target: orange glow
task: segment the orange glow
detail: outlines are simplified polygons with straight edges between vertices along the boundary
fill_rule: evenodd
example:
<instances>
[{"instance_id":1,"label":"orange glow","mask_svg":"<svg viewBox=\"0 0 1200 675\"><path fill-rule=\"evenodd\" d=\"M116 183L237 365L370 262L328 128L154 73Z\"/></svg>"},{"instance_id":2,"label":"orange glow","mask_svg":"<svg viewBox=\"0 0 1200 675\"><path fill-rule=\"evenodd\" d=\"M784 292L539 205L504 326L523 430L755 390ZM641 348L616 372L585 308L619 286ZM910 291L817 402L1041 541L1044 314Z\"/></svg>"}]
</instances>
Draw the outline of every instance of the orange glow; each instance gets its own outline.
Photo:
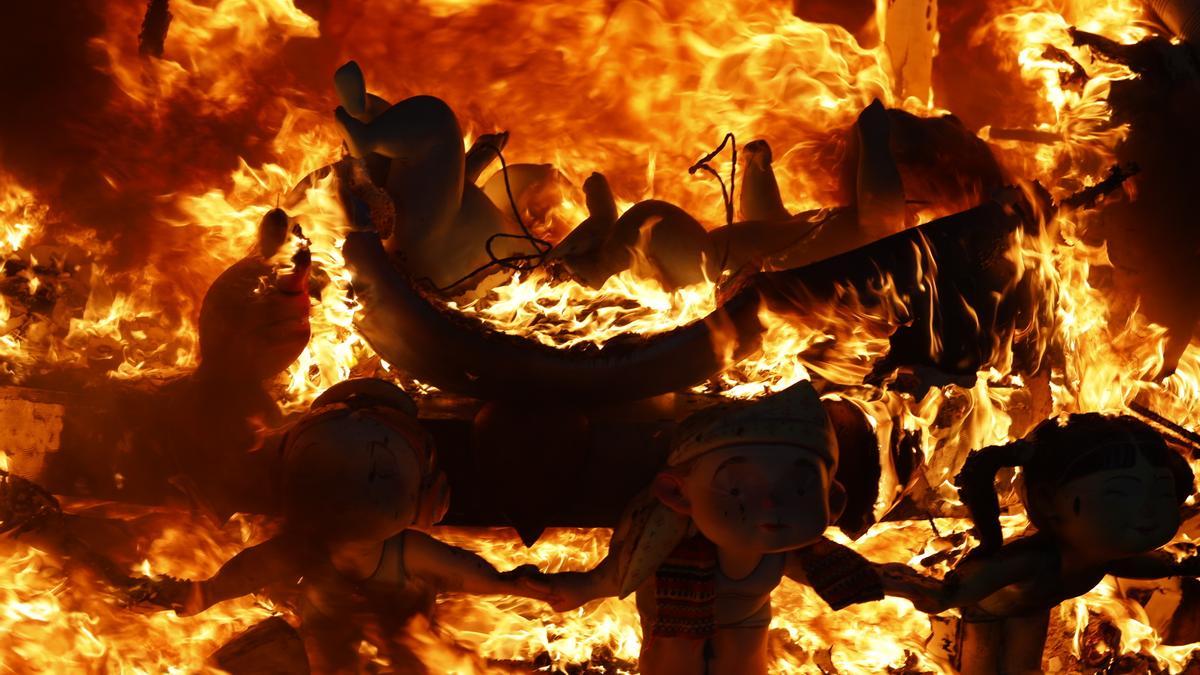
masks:
<instances>
[{"instance_id":1,"label":"orange glow","mask_svg":"<svg viewBox=\"0 0 1200 675\"><path fill-rule=\"evenodd\" d=\"M87 223L56 223L49 203L15 176L0 170L0 264L20 260L19 293L0 294L0 384L18 383L47 368L96 368L97 353L115 354L103 378L129 380L178 376L198 364L197 315L204 290L219 273L251 251L262 215L281 204L299 225L326 282L313 300L311 343L271 390L284 412L302 411L324 389L355 374L401 377L354 331L355 306L340 249L347 226L332 174L292 188L344 154L332 120L332 73L288 73L289 49L326 36L338 63L352 57L363 65L369 90L393 101L419 93L437 94L454 108L468 138L507 129L509 162L551 163L577 187L594 171L606 175L622 210L648 197L676 203L710 229L725 224L720 189L688 167L731 131L741 144L760 137L770 142L783 199L791 212L837 205L843 133L873 99L918 115L941 114L937 90L929 104L896 95L883 48L861 46L843 27L807 23L790 15L790 2L769 0L534 0L519 3L484 0L337 3L324 24L285 0L173 0L170 35L162 59L138 56L136 38L145 2L103 3L105 30L91 45L114 84L113 109L158 131L178 132L180 109L189 121L274 119L253 135L259 143L218 180L164 185L155 204L156 247L135 271L117 265L115 244ZM926 462L915 481L932 498L953 506L957 497L948 484L971 449L1012 439L1032 395L1013 367L1011 349L981 369L974 385L941 384L916 397L863 382L910 311L894 279L882 274L866 297L842 287L833 302L795 317L763 308L764 346L700 389L746 399L813 377L867 414L884 445L898 429L916 433ZM1135 0L1009 0L989 4L990 23L973 38L1019 74L1038 130L1062 140L1038 145L987 138L1013 175L1041 182L1058 198L1102 178L1127 130L1107 127L1109 84L1132 74L1071 45L1069 25L1129 43L1149 34ZM1163 363L1164 330L1137 313L1114 319L1105 293L1089 285L1089 270L1108 262L1107 252L1082 240L1093 212L1058 216L1038 234L1015 234L1006 255L1056 301L1052 316L1031 326L1039 354L1060 346L1065 366L1049 374L1053 413L1124 410L1136 398L1190 430L1200 427L1200 344L1192 343L1175 373L1159 384L1148 381ZM281 609L244 597L193 618L137 615L64 578L55 556L5 540L0 547L0 654L11 655L17 671L195 672L234 633ZM634 669L641 637L632 600L608 600L559 616L532 600L451 595L439 598L437 622L414 621L406 644L436 672L510 672L499 662L538 660L561 669L593 662ZM466 292L448 304L496 329L560 348L670 330L701 318L716 308L716 279L670 292L634 267L593 290L538 270L510 277L481 295ZM827 662L843 673L875 673L903 666L949 673L945 659L927 647L930 621L898 599L830 614L812 592L788 581L776 593L770 648L776 672L813 672ZM554 530L528 551L510 531L445 529L436 535L482 554L503 570L529 561L548 571L586 569L604 557L609 531ZM177 513L177 525L160 534L137 569L182 576L206 575L265 531L243 519L221 532ZM1061 617L1078 638L1093 612L1120 627L1123 653L1151 655L1178 673L1194 649L1164 646L1141 608L1108 579L1086 597L1062 605ZM870 558L913 563L949 545L924 521L878 524L852 545ZM1086 66L1090 80L1079 89L1063 88L1059 75L1067 67L1042 55L1053 44ZM55 311L28 309L40 287L83 289ZM882 515L906 486L885 475L875 515ZM937 290L937 266L915 245L920 281ZM587 215L583 205L565 198L554 216L577 224ZM33 269L76 257L87 263L71 276ZM965 520L935 519L941 535L966 531ZM1024 516L1006 519L1006 533L1021 532ZM114 173L106 182L119 192L127 179ZM728 176L727 155L713 165Z\"/></svg>"}]
</instances>

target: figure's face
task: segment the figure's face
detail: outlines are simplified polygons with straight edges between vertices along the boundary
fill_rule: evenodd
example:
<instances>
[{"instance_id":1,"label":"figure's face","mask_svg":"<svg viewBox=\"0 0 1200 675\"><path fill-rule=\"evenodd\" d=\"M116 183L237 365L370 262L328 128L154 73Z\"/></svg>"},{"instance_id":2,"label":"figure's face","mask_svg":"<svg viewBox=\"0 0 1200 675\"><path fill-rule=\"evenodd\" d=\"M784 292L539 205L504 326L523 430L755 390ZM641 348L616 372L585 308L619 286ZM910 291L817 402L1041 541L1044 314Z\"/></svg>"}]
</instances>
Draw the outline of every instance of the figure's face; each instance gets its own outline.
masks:
<instances>
[{"instance_id":1,"label":"figure's face","mask_svg":"<svg viewBox=\"0 0 1200 675\"><path fill-rule=\"evenodd\" d=\"M359 447L349 471L352 479L347 487L357 493L355 513L345 515L358 521L373 538L385 539L401 531L412 524L417 514L419 494L420 469L413 451L402 435L380 424L375 436Z\"/></svg>"},{"instance_id":2,"label":"figure's face","mask_svg":"<svg viewBox=\"0 0 1200 675\"><path fill-rule=\"evenodd\" d=\"M811 543L823 534L831 518L829 499L830 477L823 461L811 452L799 447L782 445L747 445L716 450L698 458L686 478L679 479L678 486L683 500L677 505L667 505L685 511L704 535L720 547L735 550L768 553L794 549Z\"/></svg>"},{"instance_id":3,"label":"figure's face","mask_svg":"<svg viewBox=\"0 0 1200 675\"><path fill-rule=\"evenodd\" d=\"M1063 485L1053 499L1053 516L1056 529L1067 544L1096 557L1117 559L1151 551L1169 542L1175 535L1180 525L1179 508L1173 476L1169 468L1152 466L1138 453L1136 463L1127 468L1102 471L1075 479Z\"/></svg>"}]
</instances>

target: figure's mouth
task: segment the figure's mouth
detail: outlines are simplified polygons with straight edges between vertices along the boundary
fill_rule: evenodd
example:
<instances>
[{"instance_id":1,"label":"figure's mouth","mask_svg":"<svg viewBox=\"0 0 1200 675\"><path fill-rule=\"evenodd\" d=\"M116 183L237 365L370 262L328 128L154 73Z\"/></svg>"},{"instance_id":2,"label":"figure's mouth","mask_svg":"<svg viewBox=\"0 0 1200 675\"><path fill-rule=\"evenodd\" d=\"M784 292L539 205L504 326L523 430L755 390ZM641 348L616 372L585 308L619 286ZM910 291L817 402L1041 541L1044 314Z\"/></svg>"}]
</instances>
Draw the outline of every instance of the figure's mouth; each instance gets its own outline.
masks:
<instances>
[{"instance_id":1,"label":"figure's mouth","mask_svg":"<svg viewBox=\"0 0 1200 675\"><path fill-rule=\"evenodd\" d=\"M1134 526L1132 529L1142 534L1149 534L1155 531L1156 527L1152 525L1147 525L1143 526Z\"/></svg>"},{"instance_id":2,"label":"figure's mouth","mask_svg":"<svg viewBox=\"0 0 1200 675\"><path fill-rule=\"evenodd\" d=\"M769 532L777 532L782 530L787 529L787 525L780 523L763 523L760 527L765 530Z\"/></svg>"}]
</instances>

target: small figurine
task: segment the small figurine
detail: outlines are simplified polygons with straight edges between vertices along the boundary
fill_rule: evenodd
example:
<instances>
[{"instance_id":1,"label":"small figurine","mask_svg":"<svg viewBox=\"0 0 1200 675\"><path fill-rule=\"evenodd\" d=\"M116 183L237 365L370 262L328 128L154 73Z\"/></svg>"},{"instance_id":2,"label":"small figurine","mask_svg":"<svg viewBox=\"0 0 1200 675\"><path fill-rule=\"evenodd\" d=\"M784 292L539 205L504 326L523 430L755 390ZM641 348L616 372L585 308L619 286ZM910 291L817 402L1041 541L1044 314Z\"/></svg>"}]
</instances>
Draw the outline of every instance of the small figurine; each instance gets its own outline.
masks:
<instances>
[{"instance_id":1,"label":"small figurine","mask_svg":"<svg viewBox=\"0 0 1200 675\"><path fill-rule=\"evenodd\" d=\"M427 528L442 518L449 502L446 476L438 469L432 440L417 422L415 405L401 389L381 380L361 379L336 384L315 401L310 412L288 431L282 443L282 507L285 522L280 534L231 558L212 578L196 581L165 578L149 579L131 593L133 601L173 609L180 615L196 614L219 602L264 590L298 590L302 630L313 669L318 672L354 672L356 648L371 620L384 631L399 631L411 615L431 612L434 593L442 591L545 597L544 589L529 578L535 570L531 566L502 574L477 555L445 544L415 528ZM393 662L413 659L397 643L389 645Z\"/></svg>"},{"instance_id":2,"label":"small figurine","mask_svg":"<svg viewBox=\"0 0 1200 675\"><path fill-rule=\"evenodd\" d=\"M1155 551L1175 537L1181 521L1180 507L1193 490L1193 473L1185 460L1151 427L1131 417L1091 413L1044 421L1025 439L972 452L957 479L962 499L971 511L981 545L947 574L941 602L945 608L960 607L964 624L960 653L962 673L1039 673L1051 609L1063 601L1089 592L1107 575L1143 579L1195 575L1200 568L1195 557L1178 562L1168 551ZM1022 499L1034 532L1003 543L994 477L1003 467L1020 467L1023 481Z\"/></svg>"},{"instance_id":3,"label":"small figurine","mask_svg":"<svg viewBox=\"0 0 1200 675\"><path fill-rule=\"evenodd\" d=\"M391 196L395 204L397 225L387 243L389 250L404 253L407 269L417 278L429 278L437 288L451 288L474 276L496 256L533 255L540 250L508 213L508 203L499 209L477 185L467 179L468 174L484 170L491 156L475 154L468 165L461 128L454 112L444 101L429 95L413 96L392 104L366 91L363 73L353 60L340 68L335 75L335 86L341 104L335 111L336 122L351 155L364 161L374 182Z\"/></svg>"},{"instance_id":4,"label":"small figurine","mask_svg":"<svg viewBox=\"0 0 1200 675\"><path fill-rule=\"evenodd\" d=\"M809 585L835 610L850 604L881 599L885 593L919 597L915 576L905 565L877 567L853 551L822 536L844 506L845 492L833 478L839 454L832 426L811 383L803 382L754 403L731 403L704 410L683 421L665 467L627 513L614 535L608 556L590 572L548 575L552 605L561 612L602 596L624 596L635 591L644 637L638 668L643 674L750 674L767 672L767 631L771 618L770 594L785 576Z\"/></svg>"}]
</instances>

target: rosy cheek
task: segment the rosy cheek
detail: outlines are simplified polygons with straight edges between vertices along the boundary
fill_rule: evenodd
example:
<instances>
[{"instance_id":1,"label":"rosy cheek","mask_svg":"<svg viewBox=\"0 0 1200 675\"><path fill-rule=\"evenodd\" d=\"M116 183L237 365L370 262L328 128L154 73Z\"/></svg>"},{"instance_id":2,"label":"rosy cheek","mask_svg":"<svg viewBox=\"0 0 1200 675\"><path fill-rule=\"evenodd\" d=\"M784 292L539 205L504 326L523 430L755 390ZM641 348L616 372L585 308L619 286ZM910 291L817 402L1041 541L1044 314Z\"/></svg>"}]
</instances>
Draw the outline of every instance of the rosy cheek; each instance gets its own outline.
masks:
<instances>
[{"instance_id":1,"label":"rosy cheek","mask_svg":"<svg viewBox=\"0 0 1200 675\"><path fill-rule=\"evenodd\" d=\"M746 511L746 502L743 494L729 494L721 499L719 507L723 519L729 522L737 522L745 519Z\"/></svg>"}]
</instances>

